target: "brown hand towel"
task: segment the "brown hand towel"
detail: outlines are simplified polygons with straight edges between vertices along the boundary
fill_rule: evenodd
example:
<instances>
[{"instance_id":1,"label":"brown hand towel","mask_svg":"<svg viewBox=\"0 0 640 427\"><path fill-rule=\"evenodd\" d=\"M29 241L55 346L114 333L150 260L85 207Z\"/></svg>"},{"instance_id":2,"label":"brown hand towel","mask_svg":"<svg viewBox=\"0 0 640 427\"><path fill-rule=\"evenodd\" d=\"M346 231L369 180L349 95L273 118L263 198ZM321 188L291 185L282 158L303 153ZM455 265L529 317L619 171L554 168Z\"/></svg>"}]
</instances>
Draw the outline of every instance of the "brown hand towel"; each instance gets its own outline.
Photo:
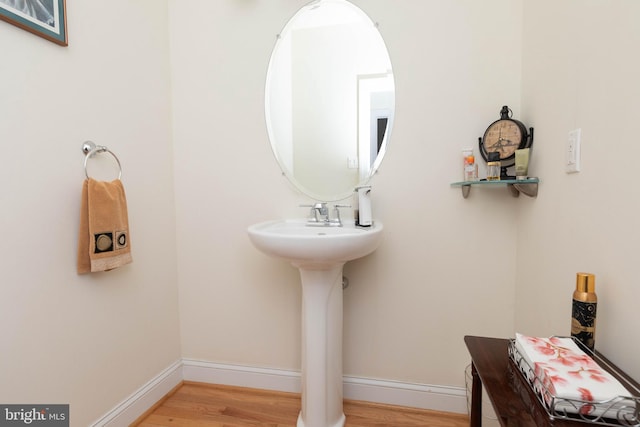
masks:
<instances>
[{"instance_id":1,"label":"brown hand towel","mask_svg":"<svg viewBox=\"0 0 640 427\"><path fill-rule=\"evenodd\" d=\"M77 263L77 273L82 274L92 272L107 271L132 262L127 207L124 188L119 179L109 182L97 181L91 178L84 180L82 192L79 239Z\"/></svg>"}]
</instances>

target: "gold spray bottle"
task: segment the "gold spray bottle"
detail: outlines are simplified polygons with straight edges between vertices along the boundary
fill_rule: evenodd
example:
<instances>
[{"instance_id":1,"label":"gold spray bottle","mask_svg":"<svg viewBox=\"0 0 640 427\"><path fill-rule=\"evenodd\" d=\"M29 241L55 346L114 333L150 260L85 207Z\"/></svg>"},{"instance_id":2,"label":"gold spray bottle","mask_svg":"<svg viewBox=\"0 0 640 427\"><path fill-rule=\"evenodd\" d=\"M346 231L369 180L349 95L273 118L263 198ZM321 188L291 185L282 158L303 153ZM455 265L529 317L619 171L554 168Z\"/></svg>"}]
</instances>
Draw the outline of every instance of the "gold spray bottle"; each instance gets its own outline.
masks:
<instances>
[{"instance_id":1,"label":"gold spray bottle","mask_svg":"<svg viewBox=\"0 0 640 427\"><path fill-rule=\"evenodd\" d=\"M594 350L595 338L597 299L595 292L595 275L588 273L577 273L576 284L576 289L573 294L572 309L571 332L571 336L576 338L591 350Z\"/></svg>"}]
</instances>

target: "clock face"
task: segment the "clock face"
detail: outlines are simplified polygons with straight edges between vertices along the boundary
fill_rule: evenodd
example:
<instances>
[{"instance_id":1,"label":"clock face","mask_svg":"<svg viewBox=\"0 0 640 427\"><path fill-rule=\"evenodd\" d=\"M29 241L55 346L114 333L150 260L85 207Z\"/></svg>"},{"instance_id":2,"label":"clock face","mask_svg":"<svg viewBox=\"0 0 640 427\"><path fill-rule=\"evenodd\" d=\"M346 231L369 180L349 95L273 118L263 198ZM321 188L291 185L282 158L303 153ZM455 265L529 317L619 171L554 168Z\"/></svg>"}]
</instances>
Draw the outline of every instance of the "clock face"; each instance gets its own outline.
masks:
<instances>
[{"instance_id":1,"label":"clock face","mask_svg":"<svg viewBox=\"0 0 640 427\"><path fill-rule=\"evenodd\" d=\"M515 156L515 151L519 148L523 138L522 131L516 122L509 120L498 120L488 127L485 133L483 140L484 148L487 153L499 152L501 161Z\"/></svg>"}]
</instances>

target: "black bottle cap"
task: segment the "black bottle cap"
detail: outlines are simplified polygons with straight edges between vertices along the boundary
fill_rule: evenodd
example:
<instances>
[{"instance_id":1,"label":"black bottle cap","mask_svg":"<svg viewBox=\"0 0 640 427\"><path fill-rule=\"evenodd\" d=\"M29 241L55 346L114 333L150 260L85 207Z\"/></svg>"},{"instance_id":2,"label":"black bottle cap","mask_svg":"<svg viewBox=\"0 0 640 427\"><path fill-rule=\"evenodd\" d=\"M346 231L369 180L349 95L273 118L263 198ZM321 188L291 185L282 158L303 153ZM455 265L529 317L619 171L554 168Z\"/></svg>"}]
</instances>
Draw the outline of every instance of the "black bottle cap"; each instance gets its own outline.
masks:
<instances>
[{"instance_id":1,"label":"black bottle cap","mask_svg":"<svg viewBox=\"0 0 640 427\"><path fill-rule=\"evenodd\" d=\"M488 160L490 162L500 161L500 153L496 152L491 152L487 154Z\"/></svg>"}]
</instances>

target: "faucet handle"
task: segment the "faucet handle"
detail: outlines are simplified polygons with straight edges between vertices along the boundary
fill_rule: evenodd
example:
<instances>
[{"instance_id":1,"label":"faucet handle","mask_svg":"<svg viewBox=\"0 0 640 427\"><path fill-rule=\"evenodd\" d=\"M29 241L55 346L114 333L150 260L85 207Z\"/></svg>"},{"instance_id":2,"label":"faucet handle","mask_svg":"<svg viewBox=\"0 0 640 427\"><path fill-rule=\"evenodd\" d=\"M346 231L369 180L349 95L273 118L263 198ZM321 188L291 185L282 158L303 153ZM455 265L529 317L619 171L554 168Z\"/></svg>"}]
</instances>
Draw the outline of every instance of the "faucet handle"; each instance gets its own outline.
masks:
<instances>
[{"instance_id":1,"label":"faucet handle","mask_svg":"<svg viewBox=\"0 0 640 427\"><path fill-rule=\"evenodd\" d=\"M314 205L310 204L300 204L299 207L301 207L310 208L309 215L308 217L310 221L313 221L318 222L317 212L318 211L314 209Z\"/></svg>"},{"instance_id":2,"label":"faucet handle","mask_svg":"<svg viewBox=\"0 0 640 427\"><path fill-rule=\"evenodd\" d=\"M338 212L339 212L339 208L349 208L353 207L351 205L341 204L335 204L334 207L335 211Z\"/></svg>"},{"instance_id":3,"label":"faucet handle","mask_svg":"<svg viewBox=\"0 0 640 427\"><path fill-rule=\"evenodd\" d=\"M349 208L352 206L350 205L340 204L336 204L335 203L334 208L335 215L337 222L341 224L340 210L338 209L343 208Z\"/></svg>"},{"instance_id":4,"label":"faucet handle","mask_svg":"<svg viewBox=\"0 0 640 427\"><path fill-rule=\"evenodd\" d=\"M311 204L300 204L299 207L304 207L309 208L313 211L314 210L326 209L326 206L327 204L323 202L322 203L318 202L317 203Z\"/></svg>"},{"instance_id":5,"label":"faucet handle","mask_svg":"<svg viewBox=\"0 0 640 427\"><path fill-rule=\"evenodd\" d=\"M317 202L313 204L300 204L299 207L305 207L317 209L326 208L327 204L326 202Z\"/></svg>"}]
</instances>

